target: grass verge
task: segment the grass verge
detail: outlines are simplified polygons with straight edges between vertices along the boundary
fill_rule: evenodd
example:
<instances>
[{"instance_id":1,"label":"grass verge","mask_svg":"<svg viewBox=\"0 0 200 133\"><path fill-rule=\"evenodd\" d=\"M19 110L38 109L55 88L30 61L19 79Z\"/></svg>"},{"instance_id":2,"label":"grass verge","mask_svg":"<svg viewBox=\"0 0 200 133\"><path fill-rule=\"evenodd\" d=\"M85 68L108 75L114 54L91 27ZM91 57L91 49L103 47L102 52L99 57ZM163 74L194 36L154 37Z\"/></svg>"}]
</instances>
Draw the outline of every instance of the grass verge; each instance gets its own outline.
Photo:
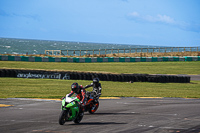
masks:
<instances>
[{"instance_id":1,"label":"grass verge","mask_svg":"<svg viewBox=\"0 0 200 133\"><path fill-rule=\"evenodd\" d=\"M1 61L0 66L1 70L3 68L10 68L15 69L13 68L19 69L23 68L24 69L35 69L54 70L58 70L79 71L89 71L100 72L119 73L130 73L151 74L200 74L200 70L199 65L200 67L200 61L184 62L178 61L180 62L121 62L101 63L73 63L53 62L29 62L9 61Z\"/></svg>"},{"instance_id":2,"label":"grass verge","mask_svg":"<svg viewBox=\"0 0 200 133\"><path fill-rule=\"evenodd\" d=\"M191 83L157 83L139 82L131 83L121 82L101 81L102 85L102 97L171 97L194 98L200 98L200 81L191 81ZM84 86L91 83L91 81L81 80L67 80L45 79L31 79L11 78L0 78L0 98L60 98L64 96L68 93L70 92L70 87L73 82L78 82L78 83L83 85ZM89 88L88 91L92 91L92 88Z\"/></svg>"}]
</instances>

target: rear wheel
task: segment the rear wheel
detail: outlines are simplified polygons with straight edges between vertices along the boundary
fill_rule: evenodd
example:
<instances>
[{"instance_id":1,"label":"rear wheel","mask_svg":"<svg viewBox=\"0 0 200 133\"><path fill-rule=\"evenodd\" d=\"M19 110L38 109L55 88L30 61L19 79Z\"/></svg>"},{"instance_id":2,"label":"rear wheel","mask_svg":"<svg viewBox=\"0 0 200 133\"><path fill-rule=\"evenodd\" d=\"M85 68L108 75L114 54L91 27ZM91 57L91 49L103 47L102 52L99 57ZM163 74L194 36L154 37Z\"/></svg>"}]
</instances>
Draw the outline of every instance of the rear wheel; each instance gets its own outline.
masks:
<instances>
[{"instance_id":1,"label":"rear wheel","mask_svg":"<svg viewBox=\"0 0 200 133\"><path fill-rule=\"evenodd\" d=\"M64 125L65 122L67 117L68 111L66 110L62 110L59 117L59 123L60 125Z\"/></svg>"},{"instance_id":2,"label":"rear wheel","mask_svg":"<svg viewBox=\"0 0 200 133\"><path fill-rule=\"evenodd\" d=\"M95 113L99 106L99 100L98 102L92 103L91 107L90 108L89 113L91 114Z\"/></svg>"}]
</instances>

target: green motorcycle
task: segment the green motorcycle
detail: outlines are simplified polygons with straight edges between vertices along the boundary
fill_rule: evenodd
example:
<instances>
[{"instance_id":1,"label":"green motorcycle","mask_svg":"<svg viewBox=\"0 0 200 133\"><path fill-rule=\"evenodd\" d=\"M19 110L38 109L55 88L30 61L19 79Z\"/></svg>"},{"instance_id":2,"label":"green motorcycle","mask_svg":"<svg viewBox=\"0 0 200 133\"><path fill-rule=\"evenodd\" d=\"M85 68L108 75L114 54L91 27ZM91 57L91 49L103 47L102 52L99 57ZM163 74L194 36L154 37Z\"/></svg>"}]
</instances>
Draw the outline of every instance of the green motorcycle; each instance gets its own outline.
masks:
<instances>
[{"instance_id":1,"label":"green motorcycle","mask_svg":"<svg viewBox=\"0 0 200 133\"><path fill-rule=\"evenodd\" d=\"M62 110L59 117L59 124L62 125L66 122L69 121L73 121L75 123L80 123L81 119L82 120L84 113L82 112L80 112L80 108L78 103L81 101L76 97L67 97L62 99L62 103L61 110Z\"/></svg>"}]
</instances>

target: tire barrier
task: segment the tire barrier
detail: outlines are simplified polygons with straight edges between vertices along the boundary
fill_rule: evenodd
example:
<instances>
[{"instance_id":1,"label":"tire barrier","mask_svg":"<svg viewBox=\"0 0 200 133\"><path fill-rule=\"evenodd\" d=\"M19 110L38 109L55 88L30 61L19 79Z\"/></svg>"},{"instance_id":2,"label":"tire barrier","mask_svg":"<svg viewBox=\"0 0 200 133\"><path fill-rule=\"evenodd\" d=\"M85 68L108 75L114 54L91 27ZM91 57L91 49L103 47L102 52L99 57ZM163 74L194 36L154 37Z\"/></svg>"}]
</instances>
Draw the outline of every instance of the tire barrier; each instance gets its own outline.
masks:
<instances>
[{"instance_id":1,"label":"tire barrier","mask_svg":"<svg viewBox=\"0 0 200 133\"><path fill-rule=\"evenodd\" d=\"M176 57L170 57L172 56L166 57L79 57L46 57L22 56L14 56L0 55L0 61L20 61L37 62L66 62L83 63L101 62L151 62L176 61L200 61L200 56L194 56Z\"/></svg>"},{"instance_id":2,"label":"tire barrier","mask_svg":"<svg viewBox=\"0 0 200 133\"><path fill-rule=\"evenodd\" d=\"M12 69L0 69L0 77L8 77L27 78L39 78L44 79L44 78L48 79L52 79L75 80L91 80L96 77L97 77L102 81L109 81L128 82L147 82L166 83L190 83L190 76L170 75L163 75L157 74L159 75L140 74L120 74L102 73L82 72L62 71L55 71L35 70L30 70Z\"/></svg>"}]
</instances>

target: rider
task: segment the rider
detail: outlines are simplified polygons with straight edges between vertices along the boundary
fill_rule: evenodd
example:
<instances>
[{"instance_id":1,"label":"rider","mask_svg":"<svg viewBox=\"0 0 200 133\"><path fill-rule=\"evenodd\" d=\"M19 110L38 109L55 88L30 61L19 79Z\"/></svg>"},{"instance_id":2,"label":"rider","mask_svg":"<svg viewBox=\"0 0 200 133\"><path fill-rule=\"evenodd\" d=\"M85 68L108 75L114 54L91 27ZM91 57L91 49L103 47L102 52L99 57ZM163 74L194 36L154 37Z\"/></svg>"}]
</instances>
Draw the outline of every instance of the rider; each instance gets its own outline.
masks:
<instances>
[{"instance_id":1,"label":"rider","mask_svg":"<svg viewBox=\"0 0 200 133\"><path fill-rule=\"evenodd\" d=\"M92 82L91 84L84 87L85 89L91 87L93 87L93 92L97 92L95 93L99 96L98 97L102 94L101 93L102 86L101 88L101 83L98 82L100 81L99 78L94 78L93 80L93 84Z\"/></svg>"},{"instance_id":2,"label":"rider","mask_svg":"<svg viewBox=\"0 0 200 133\"><path fill-rule=\"evenodd\" d=\"M79 86L78 83L73 83L71 86L71 92L65 96L67 97L71 97L74 93L78 95L76 96L79 100L80 99L81 102L78 104L81 105L82 110L84 111L85 101L86 103L85 92L86 92L82 85Z\"/></svg>"}]
</instances>

